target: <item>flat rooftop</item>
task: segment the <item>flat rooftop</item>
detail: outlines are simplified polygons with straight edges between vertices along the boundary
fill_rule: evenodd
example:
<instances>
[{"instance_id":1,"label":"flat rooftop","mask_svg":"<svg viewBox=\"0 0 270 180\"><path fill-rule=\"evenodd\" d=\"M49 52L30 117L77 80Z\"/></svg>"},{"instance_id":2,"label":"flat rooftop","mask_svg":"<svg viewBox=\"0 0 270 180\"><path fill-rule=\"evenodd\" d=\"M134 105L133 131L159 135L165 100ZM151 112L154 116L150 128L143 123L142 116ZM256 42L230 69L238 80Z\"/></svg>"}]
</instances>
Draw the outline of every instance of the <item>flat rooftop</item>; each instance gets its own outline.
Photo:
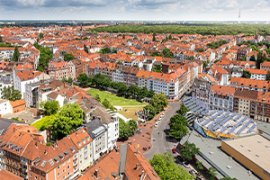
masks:
<instances>
[{"instance_id":1,"label":"flat rooftop","mask_svg":"<svg viewBox=\"0 0 270 180\"><path fill-rule=\"evenodd\" d=\"M215 110L211 110L202 118L197 120L198 124L199 124L204 128L213 132L227 134L232 134L236 136L248 135L252 134L256 134L258 130L257 129L257 124L250 118L240 114Z\"/></svg>"},{"instance_id":2,"label":"flat rooftop","mask_svg":"<svg viewBox=\"0 0 270 180\"><path fill-rule=\"evenodd\" d=\"M216 139L206 138L202 137L199 133L195 131L191 131L191 134L184 137L180 142L182 144L187 141L190 143L194 143L200 149L200 153L199 155L204 159L212 166L217 169L217 171L224 176L228 176L240 180L256 180L260 179L253 174L250 174L248 170L242 165L238 162L225 153L220 149L221 143L221 141Z\"/></svg>"},{"instance_id":3,"label":"flat rooftop","mask_svg":"<svg viewBox=\"0 0 270 180\"><path fill-rule=\"evenodd\" d=\"M240 153L253 162L262 168L269 173L270 173L270 155L269 157L270 149L270 141L267 139L259 135L256 135L252 136L230 140L222 141L226 144L232 148L236 151Z\"/></svg>"}]
</instances>

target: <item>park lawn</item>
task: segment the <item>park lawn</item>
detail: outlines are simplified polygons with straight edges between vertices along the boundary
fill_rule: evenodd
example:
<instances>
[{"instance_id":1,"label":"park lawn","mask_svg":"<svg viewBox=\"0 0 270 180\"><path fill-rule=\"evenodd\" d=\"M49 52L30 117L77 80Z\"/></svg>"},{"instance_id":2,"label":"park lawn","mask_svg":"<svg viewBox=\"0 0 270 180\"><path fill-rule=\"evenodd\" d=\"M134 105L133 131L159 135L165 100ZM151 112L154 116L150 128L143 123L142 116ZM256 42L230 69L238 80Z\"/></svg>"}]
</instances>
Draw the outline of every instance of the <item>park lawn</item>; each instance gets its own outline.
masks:
<instances>
[{"instance_id":1,"label":"park lawn","mask_svg":"<svg viewBox=\"0 0 270 180\"><path fill-rule=\"evenodd\" d=\"M139 107L137 106L133 107L129 106L131 107L123 107L123 110L119 111L118 113L122 114L123 115L127 118L131 119L136 120L138 119L138 115L137 117L136 112L143 110L143 106Z\"/></svg>"},{"instance_id":2,"label":"park lawn","mask_svg":"<svg viewBox=\"0 0 270 180\"><path fill-rule=\"evenodd\" d=\"M31 124L31 126L32 126L38 129L39 130L41 130L48 127L49 126L53 124L54 120L54 116L46 116L44 117L39 120L38 120Z\"/></svg>"},{"instance_id":3,"label":"park lawn","mask_svg":"<svg viewBox=\"0 0 270 180\"><path fill-rule=\"evenodd\" d=\"M134 106L143 107L147 105L147 103L142 103L132 99L128 99L121 97L118 96L112 93L107 91L103 91L93 88L92 88L87 92L94 98L97 96L95 95L99 95L102 103L106 98L113 106L119 106L123 107L128 106Z\"/></svg>"},{"instance_id":4,"label":"park lawn","mask_svg":"<svg viewBox=\"0 0 270 180\"><path fill-rule=\"evenodd\" d=\"M118 96L110 92L106 91L102 91L97 89L92 88L88 91L91 96L95 98L97 94L98 94L101 100L101 102L103 102L105 98L114 106L119 106L123 108L123 109L118 112L119 113L123 115L127 118L134 119L132 120L137 120L138 118L138 117L135 113L143 109L148 103L142 103L132 99L128 99L121 97Z\"/></svg>"}]
</instances>

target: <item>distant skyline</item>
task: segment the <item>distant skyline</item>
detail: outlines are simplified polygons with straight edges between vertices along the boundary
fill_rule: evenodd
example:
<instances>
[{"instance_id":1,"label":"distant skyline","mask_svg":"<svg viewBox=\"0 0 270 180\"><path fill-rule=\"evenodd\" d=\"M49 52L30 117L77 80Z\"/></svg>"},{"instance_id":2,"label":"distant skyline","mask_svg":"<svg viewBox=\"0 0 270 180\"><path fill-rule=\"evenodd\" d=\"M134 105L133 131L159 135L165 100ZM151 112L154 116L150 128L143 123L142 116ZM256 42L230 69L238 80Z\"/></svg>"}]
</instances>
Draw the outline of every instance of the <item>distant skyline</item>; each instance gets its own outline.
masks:
<instances>
[{"instance_id":1,"label":"distant skyline","mask_svg":"<svg viewBox=\"0 0 270 180\"><path fill-rule=\"evenodd\" d=\"M0 20L134 20L173 21L239 21L239 9L241 12L241 21L270 21L270 0L0 0Z\"/></svg>"}]
</instances>

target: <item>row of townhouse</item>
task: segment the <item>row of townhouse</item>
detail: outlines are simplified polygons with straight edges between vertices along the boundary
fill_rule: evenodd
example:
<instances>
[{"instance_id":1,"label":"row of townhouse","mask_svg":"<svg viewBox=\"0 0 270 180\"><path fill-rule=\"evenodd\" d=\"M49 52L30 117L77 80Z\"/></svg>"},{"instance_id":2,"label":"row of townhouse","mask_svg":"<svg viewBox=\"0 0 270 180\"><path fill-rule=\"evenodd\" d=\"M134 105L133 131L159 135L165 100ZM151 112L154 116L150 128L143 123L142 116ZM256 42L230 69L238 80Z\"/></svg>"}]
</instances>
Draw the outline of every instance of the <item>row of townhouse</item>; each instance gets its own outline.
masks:
<instances>
[{"instance_id":1,"label":"row of townhouse","mask_svg":"<svg viewBox=\"0 0 270 180\"><path fill-rule=\"evenodd\" d=\"M200 81L200 86L196 79L193 87L193 91L192 95L198 99L202 100L207 103L208 107L213 110L222 110L226 111L235 112L242 114L260 121L270 122L270 94L269 87L267 91L260 91L254 90L250 88L245 88L245 86L241 87L237 86L238 87L230 86L222 86L215 84L210 83L212 82L206 81ZM207 87L207 89L200 89L200 87Z\"/></svg>"},{"instance_id":2,"label":"row of townhouse","mask_svg":"<svg viewBox=\"0 0 270 180\"><path fill-rule=\"evenodd\" d=\"M25 179L42 180L71 179L75 179L103 155L115 148L119 132L119 127L117 119L108 119L104 120L98 115L101 111L96 109L93 113L92 120L88 123L74 131L73 133L49 146L46 143L46 137L43 137L35 128L25 124L11 124L0 137L0 168L10 172ZM103 123L107 120L107 124Z\"/></svg>"},{"instance_id":3,"label":"row of townhouse","mask_svg":"<svg viewBox=\"0 0 270 180\"><path fill-rule=\"evenodd\" d=\"M136 85L140 87L145 87L149 90L151 90L157 93L162 93L166 95L170 99L176 99L180 98L183 94L189 90L198 74L202 69L199 64L195 63L180 65L175 68L168 65L162 65L167 67L165 72L156 72L148 71L134 67L126 66L108 62L90 62L87 67L87 71L86 71L88 75L102 74L106 75L113 81L118 82L122 82L128 85Z\"/></svg>"},{"instance_id":4,"label":"row of townhouse","mask_svg":"<svg viewBox=\"0 0 270 180\"><path fill-rule=\"evenodd\" d=\"M60 80L64 79L68 79L70 78L74 80L75 79L79 76L79 74L86 72L85 71L85 66L83 62L79 60L73 60L68 62L62 61L50 61L48 65L48 70L47 68L48 73L52 80L53 79Z\"/></svg>"},{"instance_id":5,"label":"row of townhouse","mask_svg":"<svg viewBox=\"0 0 270 180\"><path fill-rule=\"evenodd\" d=\"M32 45L28 43L25 43L23 47L19 47L20 58L19 59L20 62L27 62L32 64L36 70L39 62L40 54L39 50L38 50ZM0 60L6 60L11 61L12 58L14 53L15 48L13 47L1 47L0 50Z\"/></svg>"}]
</instances>

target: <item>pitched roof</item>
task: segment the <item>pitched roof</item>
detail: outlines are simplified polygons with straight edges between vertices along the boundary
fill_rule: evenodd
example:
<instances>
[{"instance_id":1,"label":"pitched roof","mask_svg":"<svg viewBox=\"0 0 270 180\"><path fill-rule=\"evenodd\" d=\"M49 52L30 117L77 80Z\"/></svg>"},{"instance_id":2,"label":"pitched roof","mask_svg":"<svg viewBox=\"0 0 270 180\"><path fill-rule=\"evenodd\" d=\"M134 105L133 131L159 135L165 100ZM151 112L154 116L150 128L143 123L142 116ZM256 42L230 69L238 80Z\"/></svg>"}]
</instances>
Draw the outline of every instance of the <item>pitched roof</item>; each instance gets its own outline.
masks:
<instances>
[{"instance_id":1,"label":"pitched roof","mask_svg":"<svg viewBox=\"0 0 270 180\"><path fill-rule=\"evenodd\" d=\"M6 170L2 169L0 169L0 177L4 180L23 180L23 178L15 175L15 174L12 173Z\"/></svg>"},{"instance_id":2,"label":"pitched roof","mask_svg":"<svg viewBox=\"0 0 270 180\"><path fill-rule=\"evenodd\" d=\"M232 77L230 83L231 81L231 85L242 86L255 88L262 89L268 89L270 88L270 84L269 82L264 80L260 80L244 78Z\"/></svg>"},{"instance_id":3,"label":"pitched roof","mask_svg":"<svg viewBox=\"0 0 270 180\"><path fill-rule=\"evenodd\" d=\"M217 94L224 96L228 96L226 95L233 96L235 92L235 88L233 87L228 86L212 85L211 90L213 92L216 94Z\"/></svg>"},{"instance_id":4,"label":"pitched roof","mask_svg":"<svg viewBox=\"0 0 270 180\"><path fill-rule=\"evenodd\" d=\"M24 81L28 80L33 79L38 76L42 74L43 73L39 71L27 70L23 70L21 71L16 71L16 75L18 76L21 81Z\"/></svg>"},{"instance_id":5,"label":"pitched roof","mask_svg":"<svg viewBox=\"0 0 270 180\"><path fill-rule=\"evenodd\" d=\"M252 74L256 74L267 75L268 72L266 70L258 69L245 69L248 71Z\"/></svg>"},{"instance_id":6,"label":"pitched roof","mask_svg":"<svg viewBox=\"0 0 270 180\"><path fill-rule=\"evenodd\" d=\"M21 99L22 100L10 101L11 106L14 108L16 108L16 107L25 105L25 100Z\"/></svg>"}]
</instances>

